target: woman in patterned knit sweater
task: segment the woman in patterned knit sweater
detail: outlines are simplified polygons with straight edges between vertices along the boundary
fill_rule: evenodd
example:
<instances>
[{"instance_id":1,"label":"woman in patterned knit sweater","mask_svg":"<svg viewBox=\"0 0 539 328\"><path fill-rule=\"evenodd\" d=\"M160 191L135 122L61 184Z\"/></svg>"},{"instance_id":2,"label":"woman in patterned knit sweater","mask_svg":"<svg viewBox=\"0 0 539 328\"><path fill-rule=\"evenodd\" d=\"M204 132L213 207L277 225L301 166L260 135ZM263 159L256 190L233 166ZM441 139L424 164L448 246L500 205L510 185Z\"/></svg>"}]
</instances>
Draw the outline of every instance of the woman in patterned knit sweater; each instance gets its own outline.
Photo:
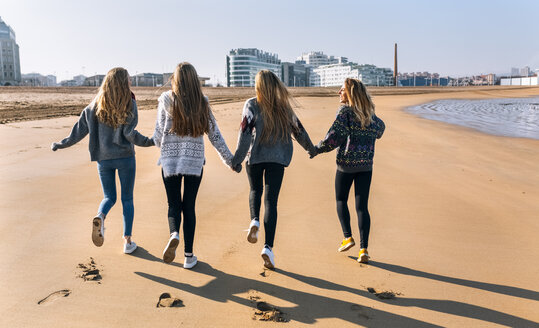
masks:
<instances>
[{"instance_id":1,"label":"woman in patterned knit sweater","mask_svg":"<svg viewBox=\"0 0 539 328\"><path fill-rule=\"evenodd\" d=\"M323 140L315 147L316 152L312 157L319 153L323 153L338 148L337 159L337 170L335 180L337 211L343 232L344 238L338 251L346 251L355 245L351 232L350 216L347 204L349 192L352 184L354 184L357 217L360 233L360 250L358 258L358 262L367 264L369 257L367 250L370 227L370 216L368 210L368 200L372 174L375 140L381 138L385 128L384 122L375 115L375 107L368 92L362 82L356 79L347 78L339 92L340 101L343 105L339 108L336 119Z\"/></svg>"},{"instance_id":2,"label":"woman in patterned knit sweater","mask_svg":"<svg viewBox=\"0 0 539 328\"><path fill-rule=\"evenodd\" d=\"M288 91L276 75L268 70L262 70L256 75L255 82L256 97L247 100L244 106L238 144L232 163L233 167L240 165L247 155L247 162L246 169L251 190L249 200L251 221L247 238L249 242L256 243L258 231L260 226L259 219L262 194L265 188L265 197L264 201L265 209L264 217L265 243L261 253L266 268L274 269L275 264L273 250L277 216L277 203L285 168L290 164L293 150L291 134L303 148L314 153L314 147L308 135L290 105Z\"/></svg>"},{"instance_id":3,"label":"woman in patterned knit sweater","mask_svg":"<svg viewBox=\"0 0 539 328\"><path fill-rule=\"evenodd\" d=\"M184 268L189 269L195 266L198 258L192 254L196 221L195 208L196 197L201 181L205 161L203 135L208 133L208 138L219 154L224 163L229 167L233 157L222 136L210 108L208 100L203 94L196 70L191 64L184 62L177 65L171 80L172 90L164 92L158 99L158 112L154 134L152 138L157 146L161 148L161 155L158 162L162 167L162 174L168 201L168 218L170 233L170 237L163 253L163 259L166 264L174 261L176 249L179 243L179 230L183 212L183 229L185 246ZM241 165L235 166L237 172L241 171ZM184 188L182 196L181 191L182 179Z\"/></svg>"}]
</instances>

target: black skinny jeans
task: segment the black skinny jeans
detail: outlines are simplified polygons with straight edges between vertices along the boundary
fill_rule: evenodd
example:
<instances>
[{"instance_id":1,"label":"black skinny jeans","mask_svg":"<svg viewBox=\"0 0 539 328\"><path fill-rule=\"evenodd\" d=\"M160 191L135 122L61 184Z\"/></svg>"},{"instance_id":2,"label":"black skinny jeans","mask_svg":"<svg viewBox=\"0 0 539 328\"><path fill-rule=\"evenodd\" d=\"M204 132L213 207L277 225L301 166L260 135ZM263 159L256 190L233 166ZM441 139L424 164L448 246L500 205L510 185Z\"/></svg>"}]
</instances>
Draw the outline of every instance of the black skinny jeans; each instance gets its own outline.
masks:
<instances>
[{"instance_id":1,"label":"black skinny jeans","mask_svg":"<svg viewBox=\"0 0 539 328\"><path fill-rule=\"evenodd\" d=\"M264 206L265 206L264 220L265 240L265 244L273 249L277 219L277 206L278 198L284 174L284 166L276 163L258 163L260 164L246 165L246 170L250 185L250 193L249 200L251 219L255 219L259 220L262 194L265 188Z\"/></svg>"},{"instance_id":2,"label":"black skinny jeans","mask_svg":"<svg viewBox=\"0 0 539 328\"><path fill-rule=\"evenodd\" d=\"M165 186L168 202L168 218L170 233L179 232L182 211L184 218L183 226L184 240L185 244L184 249L185 253L193 253L193 248L194 236L196 223L195 206L196 198L202 177L202 172L200 176L184 175L176 175L165 178L162 172L163 181ZM181 193L182 177L184 181L184 185L183 200Z\"/></svg>"},{"instance_id":3,"label":"black skinny jeans","mask_svg":"<svg viewBox=\"0 0 539 328\"><path fill-rule=\"evenodd\" d=\"M345 173L337 170L335 181L335 186L337 206L337 212L345 238L348 238L352 236L350 223L350 215L347 204L349 194L352 183L354 183L356 209L360 234L360 248L367 248L371 221L369 212L368 211L368 202L370 186L372 178L372 171L359 172L355 173Z\"/></svg>"}]
</instances>

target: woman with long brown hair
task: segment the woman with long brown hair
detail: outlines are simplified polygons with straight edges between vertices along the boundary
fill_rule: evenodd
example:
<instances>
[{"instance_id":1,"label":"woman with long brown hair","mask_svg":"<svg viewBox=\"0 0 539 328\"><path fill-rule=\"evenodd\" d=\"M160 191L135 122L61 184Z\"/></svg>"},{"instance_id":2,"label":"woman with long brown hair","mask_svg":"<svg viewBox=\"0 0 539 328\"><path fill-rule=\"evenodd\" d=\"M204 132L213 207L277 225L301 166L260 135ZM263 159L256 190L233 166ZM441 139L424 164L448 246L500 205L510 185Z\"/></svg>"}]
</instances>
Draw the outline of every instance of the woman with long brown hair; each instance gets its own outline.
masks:
<instances>
[{"instance_id":1,"label":"woman with long brown hair","mask_svg":"<svg viewBox=\"0 0 539 328\"><path fill-rule=\"evenodd\" d=\"M92 226L92 240L96 246L101 246L104 241L104 219L116 201L116 192L115 173L117 169L120 181L124 226L124 253L131 253L138 247L131 239L134 214L133 195L136 167L134 145L145 147L152 146L153 141L134 130L138 122L138 114L135 98L130 89L130 78L128 72L123 68L118 67L110 70L105 77L97 95L93 102L84 109L69 136L58 143L52 143L52 151L72 146L89 134L89 149L92 162L97 160L97 167L104 194L104 198L99 206L98 213L93 219Z\"/></svg>"},{"instance_id":2,"label":"woman with long brown hair","mask_svg":"<svg viewBox=\"0 0 539 328\"><path fill-rule=\"evenodd\" d=\"M246 169L250 187L250 195L249 200L251 220L247 236L247 240L252 243L256 243L258 239L259 221L262 194L265 190L264 209L265 244L261 254L266 268L274 269L275 263L273 250L277 218L277 203L285 168L290 164L293 151L291 134L306 151L313 151L313 145L307 133L291 107L289 91L274 73L268 70L262 70L255 76L255 87L256 97L247 100L244 106L237 148L232 162L233 166L241 164L247 155Z\"/></svg>"},{"instance_id":3,"label":"woman with long brown hair","mask_svg":"<svg viewBox=\"0 0 539 328\"><path fill-rule=\"evenodd\" d=\"M357 262L367 263L369 259L367 249L371 222L368 207L368 200L372 174L375 140L381 138L386 126L383 121L375 115L375 106L364 84L357 79L347 78L339 91L341 107L339 109L335 120L324 139L315 147L316 151L311 158L320 153L328 152L338 147L337 160L337 169L335 181L337 208L338 215L344 235L344 239L337 251L342 252L348 250L356 244L352 236L350 222L350 216L347 204L350 187L354 184L355 193L356 209L360 234L360 250Z\"/></svg>"},{"instance_id":4,"label":"woman with long brown hair","mask_svg":"<svg viewBox=\"0 0 539 328\"><path fill-rule=\"evenodd\" d=\"M184 268L189 269L195 266L198 258L193 254L193 246L196 222L195 205L198 190L201 182L205 160L203 135L207 134L210 141L218 152L222 160L227 166L231 165L232 155L221 134L211 110L208 99L204 96L196 70L192 65L186 62L178 64L173 74L171 81L172 90L164 92L159 98L157 119L154 134L152 138L157 146L161 147L161 155L158 162L162 167L162 176L166 191L168 202L168 218L170 237L163 253L163 259L166 264L174 261L176 249L179 243L179 232L182 213L183 215L184 253ZM239 172L242 165L238 165L234 168ZM183 181L183 196L182 192L182 179Z\"/></svg>"}]
</instances>

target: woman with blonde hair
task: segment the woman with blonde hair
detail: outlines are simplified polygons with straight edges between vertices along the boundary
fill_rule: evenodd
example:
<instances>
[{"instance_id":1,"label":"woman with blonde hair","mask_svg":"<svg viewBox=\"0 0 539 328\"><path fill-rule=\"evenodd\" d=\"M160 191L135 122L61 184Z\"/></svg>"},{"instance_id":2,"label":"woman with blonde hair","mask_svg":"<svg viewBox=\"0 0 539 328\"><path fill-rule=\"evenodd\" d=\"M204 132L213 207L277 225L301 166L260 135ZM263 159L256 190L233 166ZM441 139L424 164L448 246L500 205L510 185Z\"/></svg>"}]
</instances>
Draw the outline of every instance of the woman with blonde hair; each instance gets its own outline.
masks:
<instances>
[{"instance_id":1,"label":"woman with blonde hair","mask_svg":"<svg viewBox=\"0 0 539 328\"><path fill-rule=\"evenodd\" d=\"M247 157L246 169L250 187L250 195L249 200L251 221L248 231L247 240L252 243L256 243L258 239L259 222L261 201L262 194L265 188L264 204L265 208L264 218L265 244L261 254L266 268L274 269L275 263L273 250L277 218L277 203L285 168L290 164L293 151L291 134L306 151L314 151L312 143L307 133L290 105L290 96L288 90L274 73L268 70L262 70L255 76L255 87L256 97L247 100L244 106L237 148L232 162L232 166L239 165Z\"/></svg>"},{"instance_id":2,"label":"woman with blonde hair","mask_svg":"<svg viewBox=\"0 0 539 328\"><path fill-rule=\"evenodd\" d=\"M115 175L116 169L120 180L124 227L124 253L128 254L133 252L137 246L131 239L134 214L133 195L136 167L134 145L145 147L154 145L152 140L140 134L135 128L138 122L138 116L137 107L134 95L130 89L130 78L128 72L123 68L118 67L110 70L105 77L96 97L83 111L68 137L57 143L53 143L51 147L53 151L72 146L89 134L89 149L91 160L97 162L98 171L104 194L104 198L99 206L98 213L93 219L92 241L97 246L102 246L104 239L104 219L116 201L116 190Z\"/></svg>"},{"instance_id":3,"label":"woman with blonde hair","mask_svg":"<svg viewBox=\"0 0 539 328\"><path fill-rule=\"evenodd\" d=\"M329 130L325 138L315 147L316 151L311 158L320 153L328 152L338 147L337 160L337 169L335 183L337 211L343 232L344 238L338 250L342 252L354 247L355 243L351 233L350 216L347 204L349 192L352 184L354 184L356 209L360 234L360 250L358 258L358 262L367 264L369 257L367 250L371 219L368 210L369 189L371 183L375 140L381 138L386 126L383 121L375 115L375 107L367 90L362 82L356 79L347 78L339 92L341 106L338 111L336 119Z\"/></svg>"},{"instance_id":4,"label":"woman with blonde hair","mask_svg":"<svg viewBox=\"0 0 539 328\"><path fill-rule=\"evenodd\" d=\"M189 269L197 265L197 258L193 253L193 246L196 222L195 205L198 190L201 182L205 160L203 135L207 134L210 141L218 152L222 160L227 166L231 165L232 155L223 138L211 110L208 99L203 93L197 73L194 67L186 61L178 64L173 74L171 81L172 90L162 93L158 101L158 111L154 134L152 138L157 146L161 148L161 155L158 162L162 167L162 176L168 200L168 219L170 234L168 242L163 252L163 259L166 264L174 261L176 249L179 243L179 232L182 212L183 214L184 256L184 268ZM239 173L241 165L234 167ZM183 196L181 191L183 179Z\"/></svg>"}]
</instances>

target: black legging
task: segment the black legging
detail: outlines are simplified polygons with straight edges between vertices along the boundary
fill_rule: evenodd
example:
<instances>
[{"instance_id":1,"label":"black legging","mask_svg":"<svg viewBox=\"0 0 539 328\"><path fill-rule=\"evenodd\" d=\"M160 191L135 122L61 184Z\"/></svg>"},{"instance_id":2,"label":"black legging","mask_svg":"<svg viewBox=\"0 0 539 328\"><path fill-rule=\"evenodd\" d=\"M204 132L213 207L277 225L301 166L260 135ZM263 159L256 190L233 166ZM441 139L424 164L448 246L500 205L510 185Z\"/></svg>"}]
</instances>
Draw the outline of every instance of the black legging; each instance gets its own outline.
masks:
<instances>
[{"instance_id":1,"label":"black legging","mask_svg":"<svg viewBox=\"0 0 539 328\"><path fill-rule=\"evenodd\" d=\"M360 248L367 248L370 228L370 216L368 210L368 202L369 192L372 176L372 171L352 173L345 173L337 170L335 181L335 186L337 206L337 212L345 238L351 237L350 215L347 204L349 194L352 183L354 183L356 210L358 218L358 222L360 233Z\"/></svg>"},{"instance_id":2,"label":"black legging","mask_svg":"<svg viewBox=\"0 0 539 328\"><path fill-rule=\"evenodd\" d=\"M179 232L181 220L181 213L183 212L184 219L183 226L184 239L185 243L184 249L185 253L192 253L193 247L195 228L196 224L195 205L197 193L202 179L202 172L200 176L184 175L176 175L165 178L162 172L163 181L165 186L168 202L168 218L170 233ZM181 193L182 177L184 180L184 187L183 200Z\"/></svg>"},{"instance_id":3,"label":"black legging","mask_svg":"<svg viewBox=\"0 0 539 328\"><path fill-rule=\"evenodd\" d=\"M246 165L246 170L250 185L250 193L249 200L251 219L255 219L259 220L262 194L265 187L264 207L265 206L264 220L265 240L265 246L273 247L276 228L277 216L277 206L278 198L284 174L284 166L276 163L258 163L260 164Z\"/></svg>"}]
</instances>

